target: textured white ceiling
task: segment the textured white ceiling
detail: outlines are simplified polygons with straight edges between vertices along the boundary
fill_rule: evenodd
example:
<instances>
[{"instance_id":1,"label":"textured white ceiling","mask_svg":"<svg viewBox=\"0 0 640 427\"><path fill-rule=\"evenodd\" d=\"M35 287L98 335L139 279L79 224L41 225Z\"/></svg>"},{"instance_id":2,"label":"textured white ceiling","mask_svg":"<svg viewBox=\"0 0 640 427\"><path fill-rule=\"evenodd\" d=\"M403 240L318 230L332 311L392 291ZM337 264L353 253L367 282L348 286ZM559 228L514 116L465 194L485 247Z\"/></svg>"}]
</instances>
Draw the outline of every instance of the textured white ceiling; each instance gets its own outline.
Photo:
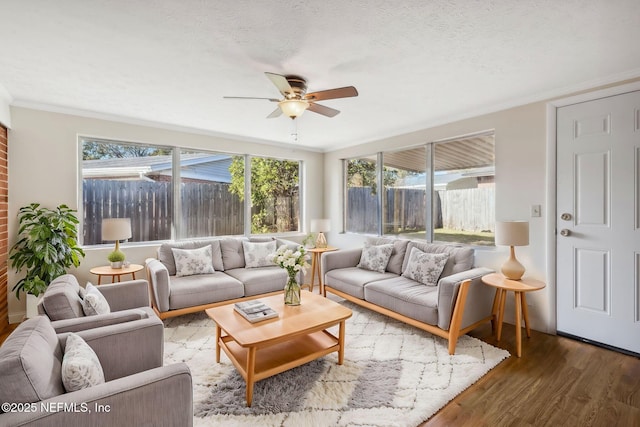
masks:
<instances>
[{"instance_id":1,"label":"textured white ceiling","mask_svg":"<svg viewBox=\"0 0 640 427\"><path fill-rule=\"evenodd\" d=\"M263 73L298 74L308 79L309 92L354 84L360 97L321 102L342 112L333 119L308 112L296 121L300 146L325 150L395 135L451 120L640 75L640 10L637 0L425 0L403 1L375 0L253 0L0 0L0 82L18 105L79 110L180 126L267 142L290 142L291 120L287 118L265 119L276 105L262 100L224 100L223 95L278 97L278 92Z\"/></svg>"}]
</instances>

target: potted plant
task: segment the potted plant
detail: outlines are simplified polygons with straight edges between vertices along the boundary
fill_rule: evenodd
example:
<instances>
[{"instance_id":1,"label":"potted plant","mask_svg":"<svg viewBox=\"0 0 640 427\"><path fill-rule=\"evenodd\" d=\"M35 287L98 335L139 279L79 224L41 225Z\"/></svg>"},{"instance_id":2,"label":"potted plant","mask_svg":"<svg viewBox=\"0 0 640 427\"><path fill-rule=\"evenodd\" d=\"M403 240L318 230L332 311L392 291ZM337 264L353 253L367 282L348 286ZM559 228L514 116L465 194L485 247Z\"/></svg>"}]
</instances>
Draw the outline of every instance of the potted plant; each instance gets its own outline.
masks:
<instances>
[{"instance_id":1,"label":"potted plant","mask_svg":"<svg viewBox=\"0 0 640 427\"><path fill-rule=\"evenodd\" d=\"M18 213L19 226L18 233L18 240L11 249L9 260L12 268L19 272L26 270L25 276L19 280L12 289L19 300L21 291L37 298L56 277L66 273L67 269L71 267L78 267L82 258L85 254L77 241L77 226L79 222L74 213L76 211L63 204L54 209L43 208L37 203L33 203L20 209Z\"/></svg>"},{"instance_id":2,"label":"potted plant","mask_svg":"<svg viewBox=\"0 0 640 427\"><path fill-rule=\"evenodd\" d=\"M108 254L107 258L110 262L111 263L111 267L115 269L122 268L123 264L124 259L125 260L125 253L119 250L115 250Z\"/></svg>"},{"instance_id":3,"label":"potted plant","mask_svg":"<svg viewBox=\"0 0 640 427\"><path fill-rule=\"evenodd\" d=\"M302 241L302 245L307 248L314 248L315 246L315 237L316 237L315 233L309 233Z\"/></svg>"}]
</instances>

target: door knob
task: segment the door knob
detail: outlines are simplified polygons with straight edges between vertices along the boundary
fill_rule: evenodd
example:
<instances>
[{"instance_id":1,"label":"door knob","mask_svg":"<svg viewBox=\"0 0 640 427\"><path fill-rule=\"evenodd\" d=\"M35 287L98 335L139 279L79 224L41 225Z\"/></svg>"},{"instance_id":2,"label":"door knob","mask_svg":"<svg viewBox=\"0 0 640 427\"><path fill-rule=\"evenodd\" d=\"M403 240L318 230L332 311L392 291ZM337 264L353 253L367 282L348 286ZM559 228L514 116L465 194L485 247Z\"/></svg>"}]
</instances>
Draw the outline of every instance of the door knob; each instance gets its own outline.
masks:
<instances>
[{"instance_id":1,"label":"door knob","mask_svg":"<svg viewBox=\"0 0 640 427\"><path fill-rule=\"evenodd\" d=\"M572 219L572 215L569 213L565 213L561 214L561 219L565 221L568 221Z\"/></svg>"},{"instance_id":2,"label":"door knob","mask_svg":"<svg viewBox=\"0 0 640 427\"><path fill-rule=\"evenodd\" d=\"M561 235L565 237L569 236L571 233L569 229L562 229L560 232Z\"/></svg>"}]
</instances>

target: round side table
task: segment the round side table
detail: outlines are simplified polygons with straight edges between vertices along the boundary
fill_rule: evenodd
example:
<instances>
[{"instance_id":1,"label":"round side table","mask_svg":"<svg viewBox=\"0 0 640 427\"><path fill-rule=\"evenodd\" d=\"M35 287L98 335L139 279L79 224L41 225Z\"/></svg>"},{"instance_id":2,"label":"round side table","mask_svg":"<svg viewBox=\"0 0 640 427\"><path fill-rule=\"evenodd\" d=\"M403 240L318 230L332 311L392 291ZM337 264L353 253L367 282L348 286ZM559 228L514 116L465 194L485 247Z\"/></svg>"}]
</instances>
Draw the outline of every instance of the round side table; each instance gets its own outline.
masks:
<instances>
[{"instance_id":1,"label":"round side table","mask_svg":"<svg viewBox=\"0 0 640 427\"><path fill-rule=\"evenodd\" d=\"M524 320L527 337L531 336L528 317L528 313L525 293L538 290L545 288L546 284L538 280L526 278L519 280L512 280L499 273L492 273L482 277L482 282L488 285L496 288L496 294L494 298L492 313L497 322L497 329L496 334L498 342L501 339L502 325L504 314L504 310L507 291L513 291L515 299L516 334L517 352L517 357L521 357L521 318L524 318Z\"/></svg>"},{"instance_id":2,"label":"round side table","mask_svg":"<svg viewBox=\"0 0 640 427\"><path fill-rule=\"evenodd\" d=\"M94 274L98 276L98 285L102 284L101 283L102 276L111 276L112 283L119 282L121 281L121 275L132 274L132 280L135 280L135 273L141 271L144 266L136 264L131 264L126 267L115 269L110 266L101 266L90 269L90 273Z\"/></svg>"}]
</instances>

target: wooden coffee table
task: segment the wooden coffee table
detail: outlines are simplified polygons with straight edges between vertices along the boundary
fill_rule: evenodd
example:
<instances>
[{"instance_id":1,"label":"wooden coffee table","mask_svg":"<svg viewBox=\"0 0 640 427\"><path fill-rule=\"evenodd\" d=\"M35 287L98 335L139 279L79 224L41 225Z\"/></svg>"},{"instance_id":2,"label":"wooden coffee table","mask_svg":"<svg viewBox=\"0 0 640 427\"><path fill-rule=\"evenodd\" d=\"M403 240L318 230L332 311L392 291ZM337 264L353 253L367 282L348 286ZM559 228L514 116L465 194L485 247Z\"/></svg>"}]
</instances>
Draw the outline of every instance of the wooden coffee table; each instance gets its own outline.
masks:
<instances>
[{"instance_id":1,"label":"wooden coffee table","mask_svg":"<svg viewBox=\"0 0 640 427\"><path fill-rule=\"evenodd\" d=\"M302 290L301 306L285 306L282 294L259 299L279 313L279 317L251 324L235 311L232 304L207 309L206 313L216 324L216 362L220 363L220 348L226 353L246 382L246 398L247 406L251 406L255 382L304 364L333 352L338 352L338 364L342 364L344 359L345 320L352 316L351 310L324 297ZM338 337L325 330L339 324Z\"/></svg>"}]
</instances>

